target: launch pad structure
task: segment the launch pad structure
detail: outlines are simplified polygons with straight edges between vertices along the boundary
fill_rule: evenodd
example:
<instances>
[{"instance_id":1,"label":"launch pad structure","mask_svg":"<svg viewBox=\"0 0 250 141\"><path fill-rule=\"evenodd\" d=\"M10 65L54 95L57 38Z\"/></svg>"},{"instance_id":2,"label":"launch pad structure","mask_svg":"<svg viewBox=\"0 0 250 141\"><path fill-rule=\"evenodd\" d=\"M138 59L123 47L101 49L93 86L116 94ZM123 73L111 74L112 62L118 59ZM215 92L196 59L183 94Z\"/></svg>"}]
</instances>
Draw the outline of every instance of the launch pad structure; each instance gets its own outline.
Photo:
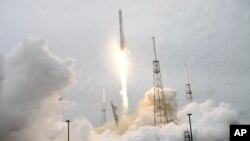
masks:
<instances>
[{"instance_id":1,"label":"launch pad structure","mask_svg":"<svg viewBox=\"0 0 250 141\"><path fill-rule=\"evenodd\" d=\"M153 77L154 95L154 125L157 125L164 124L168 123L167 106L167 105L163 88L162 78L160 68L160 64L158 59L157 58L156 48L155 43L155 37L152 37L153 41L154 53L153 70Z\"/></svg>"}]
</instances>

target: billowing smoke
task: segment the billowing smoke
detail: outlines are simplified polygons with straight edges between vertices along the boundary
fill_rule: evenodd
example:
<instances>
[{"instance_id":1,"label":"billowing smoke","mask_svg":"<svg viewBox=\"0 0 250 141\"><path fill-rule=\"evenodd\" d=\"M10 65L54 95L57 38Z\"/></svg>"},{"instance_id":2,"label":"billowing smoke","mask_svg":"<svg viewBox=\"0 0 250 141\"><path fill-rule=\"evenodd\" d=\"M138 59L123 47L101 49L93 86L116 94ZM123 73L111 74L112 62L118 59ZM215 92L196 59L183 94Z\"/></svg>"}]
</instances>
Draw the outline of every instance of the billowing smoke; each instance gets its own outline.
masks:
<instances>
[{"instance_id":1,"label":"billowing smoke","mask_svg":"<svg viewBox=\"0 0 250 141\"><path fill-rule=\"evenodd\" d=\"M192 118L193 140L214 141L229 141L229 125L238 123L238 113L232 108L230 104L226 103L222 103L217 105L211 100L207 100L201 103L193 102L185 106L178 109L178 112L175 102L170 102L169 107L167 107L171 109L170 113L170 117L173 121L167 124L160 127L158 126L150 126L153 124L152 101L150 100L152 95L153 89L151 89L145 94L145 98L143 100L139 105L136 115L128 121L124 120L119 122L127 122L125 123L120 123L120 125L125 127L114 127L108 130L107 130L100 134L98 140L104 141L108 140L129 141L131 140L136 141L184 141L184 131L189 128L188 116L187 115L188 113L192 113L191 120ZM168 95L167 100L175 100L176 91L172 89L166 88L164 90L166 95ZM126 128L120 136L117 136L118 131L122 129L122 128Z\"/></svg>"},{"instance_id":2,"label":"billowing smoke","mask_svg":"<svg viewBox=\"0 0 250 141\"><path fill-rule=\"evenodd\" d=\"M135 119L132 125L129 129L132 130L138 129L142 126L153 125L154 123L154 112L153 114L154 108L154 92L157 91L158 88L153 88L148 91L147 91L143 100L139 103L138 108L136 112ZM177 106L176 101L176 94L177 94L175 89L167 88L165 88L163 89L165 98L166 104L168 111L168 117L169 121L176 121Z\"/></svg>"},{"instance_id":3,"label":"billowing smoke","mask_svg":"<svg viewBox=\"0 0 250 141\"><path fill-rule=\"evenodd\" d=\"M61 141L67 139L67 126L62 117L63 113L62 106L68 108L75 103L65 100L59 102L59 92L65 91L75 80L75 75L73 69L74 62L71 58L62 59L52 54L47 48L47 43L45 39L34 37L30 35L23 38L25 39L9 53L0 57L0 141ZM94 128L83 116L75 119L71 121L71 139L75 141L157 141L183 141L183 132L189 127L187 113L192 113L192 117L193 136L194 140L213 141L229 141L229 124L238 123L238 113L227 103L216 104L211 100L207 100L201 103L193 102L178 108L176 104L176 97L177 93L175 89L168 88L164 88L164 94L167 102L169 123L161 126L153 126L153 101L154 87L145 93L145 97L139 103L135 114L131 116L123 115L120 119L117 127L114 122L110 122L98 128Z\"/></svg>"},{"instance_id":4,"label":"billowing smoke","mask_svg":"<svg viewBox=\"0 0 250 141\"><path fill-rule=\"evenodd\" d=\"M217 105L211 100L207 100L201 103L192 102L185 106L177 109L176 100L176 95L177 93L175 89L168 88L164 88L164 93L167 103L168 113L168 117L171 122L165 125L160 126L153 126L153 101L154 87L145 93L145 97L139 104L135 115L131 117L122 117L117 128L114 123L108 123L102 127L98 130L100 134L98 139L103 141L107 140L138 141L143 141L147 140L152 141L184 141L184 131L189 128L188 116L187 115L188 113L192 113L191 120L192 118L193 136L194 140L213 141L229 141L229 125L238 123L238 115L236 111L227 103L222 103Z\"/></svg>"},{"instance_id":5,"label":"billowing smoke","mask_svg":"<svg viewBox=\"0 0 250 141\"><path fill-rule=\"evenodd\" d=\"M0 140L23 140L21 139L31 140L40 134L45 135L40 139L46 138L48 133L43 127L50 123L52 124L47 127L60 128L54 126L61 118L61 111L59 104L57 104L58 100L58 92L66 90L75 80L73 69L74 60L70 58L62 59L52 54L47 48L47 41L42 38L36 38L31 35L26 35L20 43L9 53L1 57L0 66L0 136ZM64 103L67 105L68 101Z\"/></svg>"}]
</instances>

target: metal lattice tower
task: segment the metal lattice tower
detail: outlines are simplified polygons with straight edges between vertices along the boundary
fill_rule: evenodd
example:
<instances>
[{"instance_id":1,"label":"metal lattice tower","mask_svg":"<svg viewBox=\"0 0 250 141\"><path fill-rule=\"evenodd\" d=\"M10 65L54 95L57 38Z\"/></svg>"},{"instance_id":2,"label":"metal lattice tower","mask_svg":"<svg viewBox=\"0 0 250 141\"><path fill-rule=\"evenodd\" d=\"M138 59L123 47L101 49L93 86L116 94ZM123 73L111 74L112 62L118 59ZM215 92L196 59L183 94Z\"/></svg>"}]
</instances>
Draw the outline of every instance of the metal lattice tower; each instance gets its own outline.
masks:
<instances>
[{"instance_id":1,"label":"metal lattice tower","mask_svg":"<svg viewBox=\"0 0 250 141\"><path fill-rule=\"evenodd\" d=\"M191 141L191 138L189 130L188 129L184 131L184 141Z\"/></svg>"},{"instance_id":2,"label":"metal lattice tower","mask_svg":"<svg viewBox=\"0 0 250 141\"><path fill-rule=\"evenodd\" d=\"M190 85L188 72L187 65L185 65L185 70L186 82L185 86L186 84L186 101L189 102L187 103L192 102L192 95L191 86Z\"/></svg>"},{"instance_id":3,"label":"metal lattice tower","mask_svg":"<svg viewBox=\"0 0 250 141\"><path fill-rule=\"evenodd\" d=\"M155 43L155 39L156 38L152 37L153 41L154 53L154 58L155 56L153 63L153 76L154 94L154 125L163 124L168 123L167 110L167 109L164 92L163 87L161 74L160 69L160 64L158 59L157 58Z\"/></svg>"},{"instance_id":4,"label":"metal lattice tower","mask_svg":"<svg viewBox=\"0 0 250 141\"><path fill-rule=\"evenodd\" d=\"M105 124L106 122L106 98L105 89L103 89L102 96L102 102L101 115L101 125Z\"/></svg>"}]
</instances>

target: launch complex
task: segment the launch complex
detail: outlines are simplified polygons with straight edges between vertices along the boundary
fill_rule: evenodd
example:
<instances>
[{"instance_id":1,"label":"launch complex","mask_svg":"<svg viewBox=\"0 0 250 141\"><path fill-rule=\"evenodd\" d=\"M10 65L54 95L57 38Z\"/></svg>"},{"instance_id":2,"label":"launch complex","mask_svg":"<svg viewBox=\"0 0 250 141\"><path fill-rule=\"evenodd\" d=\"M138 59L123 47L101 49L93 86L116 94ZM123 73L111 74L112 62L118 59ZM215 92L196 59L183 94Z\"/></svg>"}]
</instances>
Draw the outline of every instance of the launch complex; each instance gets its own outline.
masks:
<instances>
[{"instance_id":1,"label":"launch complex","mask_svg":"<svg viewBox=\"0 0 250 141\"><path fill-rule=\"evenodd\" d=\"M153 45L153 51L154 55L152 71L153 73L153 88L154 92L153 99L153 117L152 121L154 126L159 126L172 122L169 118L168 113L169 109L168 108L170 103L166 100L166 93L164 93L164 89L162 79L160 66L160 62L157 55L155 38L153 35L152 39ZM126 57L127 48L125 40L125 34L124 36L123 25L122 12L123 11L119 10L119 21L120 43L120 55L122 56L121 63L121 77L122 89L120 92L123 102L123 114L126 114L127 110L128 103L127 101L126 80ZM186 94L186 102L188 103L192 102L192 94L187 65L185 65L184 70L185 70ZM105 90L104 88L102 93L101 114L101 125L105 124L107 120L106 115L106 95ZM119 126L119 119L120 115L118 113L118 108L112 101L110 102L111 106L114 120L117 127ZM186 141L190 141L192 140L192 136L190 135L191 127L188 131L188 129L184 131L184 140ZM190 119L190 115L189 113L189 117Z\"/></svg>"},{"instance_id":2,"label":"launch complex","mask_svg":"<svg viewBox=\"0 0 250 141\"><path fill-rule=\"evenodd\" d=\"M154 107L153 111L154 115L153 121L154 125L166 124L166 123L170 122L168 118L168 113L167 104L168 104L165 99L164 90L162 79L159 59L157 57L156 45L155 41L155 37L153 35L152 39L153 45L154 58L153 63L153 77L154 97ZM122 11L120 9L119 12L119 21L120 41L120 51L126 55L126 45L123 27ZM192 93L190 84L187 65L185 66L186 86L186 100L188 103L192 101ZM103 125L106 121L106 98L105 91L103 88L103 94L101 110L101 125ZM113 102L111 100L111 105L113 113L113 115L116 125L118 126L119 121L119 117L117 112L118 108L119 107L115 106Z\"/></svg>"}]
</instances>

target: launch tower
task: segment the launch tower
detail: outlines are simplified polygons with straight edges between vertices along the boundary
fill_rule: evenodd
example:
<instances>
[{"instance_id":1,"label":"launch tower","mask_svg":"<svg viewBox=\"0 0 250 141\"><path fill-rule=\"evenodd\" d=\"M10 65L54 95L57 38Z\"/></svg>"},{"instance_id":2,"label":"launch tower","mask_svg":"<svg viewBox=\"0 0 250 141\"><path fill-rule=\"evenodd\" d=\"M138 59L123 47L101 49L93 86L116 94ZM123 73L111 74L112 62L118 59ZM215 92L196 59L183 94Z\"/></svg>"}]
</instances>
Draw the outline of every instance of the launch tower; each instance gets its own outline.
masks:
<instances>
[{"instance_id":1,"label":"launch tower","mask_svg":"<svg viewBox=\"0 0 250 141\"><path fill-rule=\"evenodd\" d=\"M153 41L154 53L154 58L155 56L153 63L153 76L154 94L154 125L163 124L167 123L168 121L167 113L167 109L164 92L163 87L161 74L160 69L160 64L158 58L157 60L157 56L155 44L155 39L156 38L152 37Z\"/></svg>"}]
</instances>

